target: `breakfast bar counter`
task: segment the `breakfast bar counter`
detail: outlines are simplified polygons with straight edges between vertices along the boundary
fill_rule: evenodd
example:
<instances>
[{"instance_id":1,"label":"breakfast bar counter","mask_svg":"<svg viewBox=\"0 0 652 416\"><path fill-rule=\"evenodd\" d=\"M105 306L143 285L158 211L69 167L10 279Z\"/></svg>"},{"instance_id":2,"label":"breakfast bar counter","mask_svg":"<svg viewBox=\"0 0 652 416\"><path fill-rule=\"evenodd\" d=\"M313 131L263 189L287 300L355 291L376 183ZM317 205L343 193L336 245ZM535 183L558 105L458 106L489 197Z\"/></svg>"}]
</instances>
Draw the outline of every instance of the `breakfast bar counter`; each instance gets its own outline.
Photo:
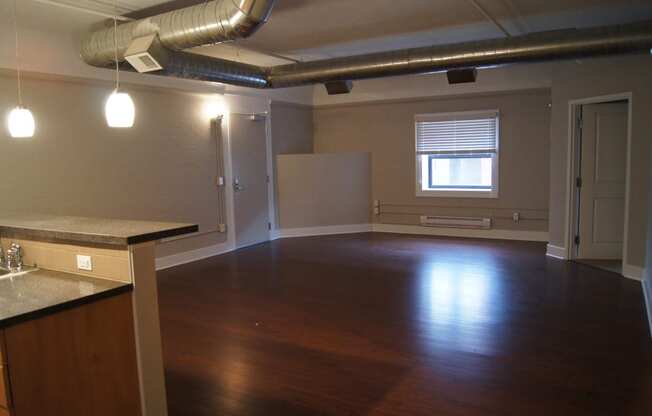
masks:
<instances>
[{"instance_id":1,"label":"breakfast bar counter","mask_svg":"<svg viewBox=\"0 0 652 416\"><path fill-rule=\"evenodd\" d=\"M157 222L0 212L0 245L6 257L0 267L0 347L4 348L0 357L13 363L4 367L10 369L12 391L6 392L0 382L0 416L27 416L47 414L64 414L71 416L115 414L139 416L167 416L167 405L160 331L155 263L155 245L158 240L196 232L198 225L178 222ZM53 355L56 349L81 354L72 361L58 358L66 355ZM66 384L53 374L65 374L76 379ZM23 272L10 271L16 262L22 264ZM43 396L36 399L25 391L39 391ZM69 395L78 395L79 400L61 400Z\"/></svg>"}]
</instances>

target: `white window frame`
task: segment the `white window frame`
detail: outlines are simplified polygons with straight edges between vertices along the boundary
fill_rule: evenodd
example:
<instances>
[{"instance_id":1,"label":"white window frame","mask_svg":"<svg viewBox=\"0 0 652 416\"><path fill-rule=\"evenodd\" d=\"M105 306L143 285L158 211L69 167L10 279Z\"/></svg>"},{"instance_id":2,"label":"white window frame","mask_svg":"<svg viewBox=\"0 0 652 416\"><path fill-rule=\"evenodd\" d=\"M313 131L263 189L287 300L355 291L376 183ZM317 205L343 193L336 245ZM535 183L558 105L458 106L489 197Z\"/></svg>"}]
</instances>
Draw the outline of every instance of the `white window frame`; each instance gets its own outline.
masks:
<instances>
[{"instance_id":1,"label":"white window frame","mask_svg":"<svg viewBox=\"0 0 652 416\"><path fill-rule=\"evenodd\" d=\"M414 119L415 139L414 143L415 165L415 171L416 197L423 197L469 198L491 198L495 199L499 197L499 170L500 148L500 113L498 109L492 110L470 111L441 113L421 114L415 115ZM496 152L492 157L492 190L488 191L471 189L467 190L450 190L440 189L426 190L422 189L422 172L421 155L417 153L418 130L417 125L418 120L429 117L438 118L457 117L462 116L469 117L476 116L480 117L485 116L489 113L496 113Z\"/></svg>"}]
</instances>

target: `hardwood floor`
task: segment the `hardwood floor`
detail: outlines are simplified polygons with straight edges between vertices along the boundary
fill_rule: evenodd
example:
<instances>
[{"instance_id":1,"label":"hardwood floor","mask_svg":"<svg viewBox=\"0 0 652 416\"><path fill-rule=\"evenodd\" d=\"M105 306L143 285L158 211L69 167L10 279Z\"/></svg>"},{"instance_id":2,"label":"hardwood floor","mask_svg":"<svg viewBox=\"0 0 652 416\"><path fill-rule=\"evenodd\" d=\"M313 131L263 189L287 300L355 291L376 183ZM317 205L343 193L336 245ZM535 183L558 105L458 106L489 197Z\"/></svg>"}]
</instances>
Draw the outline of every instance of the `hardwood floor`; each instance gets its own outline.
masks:
<instances>
[{"instance_id":1,"label":"hardwood floor","mask_svg":"<svg viewBox=\"0 0 652 416\"><path fill-rule=\"evenodd\" d=\"M583 265L546 258L544 244L536 243L420 237L372 233L280 240L203 261L159 272L160 309L170 415L268 415L291 416L326 415L547 415L652 415L652 348L640 283Z\"/></svg>"}]
</instances>

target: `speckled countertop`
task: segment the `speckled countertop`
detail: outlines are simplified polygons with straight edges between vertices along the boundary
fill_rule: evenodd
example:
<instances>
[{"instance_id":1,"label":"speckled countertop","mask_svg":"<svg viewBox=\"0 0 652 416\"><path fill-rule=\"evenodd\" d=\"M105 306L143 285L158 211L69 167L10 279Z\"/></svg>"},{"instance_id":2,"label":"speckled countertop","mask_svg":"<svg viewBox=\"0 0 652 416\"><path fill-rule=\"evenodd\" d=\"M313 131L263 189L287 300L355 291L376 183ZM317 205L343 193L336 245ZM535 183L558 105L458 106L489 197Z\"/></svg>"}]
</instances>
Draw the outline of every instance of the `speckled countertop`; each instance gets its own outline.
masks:
<instances>
[{"instance_id":1,"label":"speckled countertop","mask_svg":"<svg viewBox=\"0 0 652 416\"><path fill-rule=\"evenodd\" d=\"M199 227L195 224L123 220L32 214L6 214L0 213L0 235L40 239L73 243L97 244L121 246L141 243L196 232Z\"/></svg>"},{"instance_id":2,"label":"speckled countertop","mask_svg":"<svg viewBox=\"0 0 652 416\"><path fill-rule=\"evenodd\" d=\"M99 299L132 290L132 285L128 283L93 278L67 273L37 269L26 273L17 275L13 277L0 276L0 328L58 311L69 307L73 307Z\"/></svg>"}]
</instances>

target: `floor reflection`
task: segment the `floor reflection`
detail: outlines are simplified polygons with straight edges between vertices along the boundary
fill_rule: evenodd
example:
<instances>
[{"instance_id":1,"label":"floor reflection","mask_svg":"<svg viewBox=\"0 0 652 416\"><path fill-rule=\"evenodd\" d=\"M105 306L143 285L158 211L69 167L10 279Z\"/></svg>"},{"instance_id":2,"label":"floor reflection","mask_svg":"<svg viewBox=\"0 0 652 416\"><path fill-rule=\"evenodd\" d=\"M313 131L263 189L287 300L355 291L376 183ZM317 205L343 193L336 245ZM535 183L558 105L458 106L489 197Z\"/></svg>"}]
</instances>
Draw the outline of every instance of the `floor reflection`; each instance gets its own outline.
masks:
<instances>
[{"instance_id":1,"label":"floor reflection","mask_svg":"<svg viewBox=\"0 0 652 416\"><path fill-rule=\"evenodd\" d=\"M495 350L497 337L486 325L499 320L499 311L491 306L502 302L495 265L485 262L481 264L455 263L447 261L425 263L418 278L419 303L418 324L421 331L423 346L430 351L443 348L460 350L478 353L490 353Z\"/></svg>"},{"instance_id":2,"label":"floor reflection","mask_svg":"<svg viewBox=\"0 0 652 416\"><path fill-rule=\"evenodd\" d=\"M652 352L640 283L597 269L545 257L545 244L535 243L415 237L376 233L285 239L159 272L158 284L170 416L224 416L461 415L610 415L629 416L652 415L651 374Z\"/></svg>"}]
</instances>

